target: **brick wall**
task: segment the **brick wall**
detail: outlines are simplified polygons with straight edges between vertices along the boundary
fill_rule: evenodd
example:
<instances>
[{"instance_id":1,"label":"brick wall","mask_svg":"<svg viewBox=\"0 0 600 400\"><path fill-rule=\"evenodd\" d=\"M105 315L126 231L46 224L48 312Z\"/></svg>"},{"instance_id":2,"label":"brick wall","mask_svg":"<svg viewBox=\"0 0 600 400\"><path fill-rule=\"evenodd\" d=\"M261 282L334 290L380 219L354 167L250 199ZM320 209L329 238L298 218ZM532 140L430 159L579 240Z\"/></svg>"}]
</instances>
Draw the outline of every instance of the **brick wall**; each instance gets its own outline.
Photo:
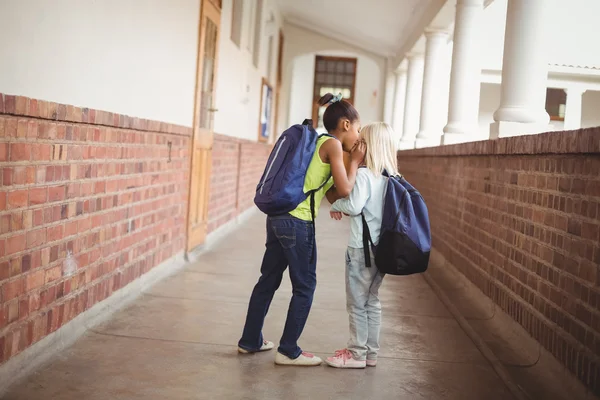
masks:
<instances>
[{"instance_id":1,"label":"brick wall","mask_svg":"<svg viewBox=\"0 0 600 400\"><path fill-rule=\"evenodd\" d=\"M190 128L16 96L0 94L0 365L159 264L184 250L189 177L189 149L192 132ZM209 208L209 232L231 220L253 205L254 188L260 177L270 150L270 146L215 134ZM71 272L72 261L77 267Z\"/></svg>"},{"instance_id":2,"label":"brick wall","mask_svg":"<svg viewBox=\"0 0 600 400\"><path fill-rule=\"evenodd\" d=\"M213 156L211 180L211 190L209 204L209 232L211 232L237 216L242 212L254 206L253 200L257 183L260 179L270 152L271 146L260 143L253 142L222 135L215 135L213 150Z\"/></svg>"},{"instance_id":3,"label":"brick wall","mask_svg":"<svg viewBox=\"0 0 600 400\"><path fill-rule=\"evenodd\" d=\"M420 190L429 206L434 248L531 334L537 340L596 394L600 391L600 127L585 130L552 133L401 152L399 156L400 171Z\"/></svg>"},{"instance_id":4,"label":"brick wall","mask_svg":"<svg viewBox=\"0 0 600 400\"><path fill-rule=\"evenodd\" d=\"M184 249L189 161L188 154L191 129L104 112L0 94L0 363L6 361L152 268ZM70 272L71 260L76 261L76 268Z\"/></svg>"}]
</instances>

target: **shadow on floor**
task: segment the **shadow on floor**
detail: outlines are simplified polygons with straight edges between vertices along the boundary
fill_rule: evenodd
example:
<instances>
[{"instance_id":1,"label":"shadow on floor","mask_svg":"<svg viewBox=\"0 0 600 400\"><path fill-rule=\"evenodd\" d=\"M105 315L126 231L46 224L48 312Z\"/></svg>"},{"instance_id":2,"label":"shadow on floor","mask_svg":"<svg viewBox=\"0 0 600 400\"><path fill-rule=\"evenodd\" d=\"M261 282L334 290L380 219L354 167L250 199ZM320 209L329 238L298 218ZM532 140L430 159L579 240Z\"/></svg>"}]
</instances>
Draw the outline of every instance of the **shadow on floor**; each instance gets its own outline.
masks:
<instances>
[{"instance_id":1,"label":"shadow on floor","mask_svg":"<svg viewBox=\"0 0 600 400\"><path fill-rule=\"evenodd\" d=\"M264 245L264 216L257 214L240 229L183 271L154 286L130 306L118 312L108 321L91 329L84 337L44 368L10 390L4 399L11 400L51 399L55 400L166 399L337 399L343 396L349 399L417 399L496 400L513 398L497 375L422 277L386 277L381 292L383 311L382 345L379 366L364 370L336 370L328 367L300 368L274 366L274 352L242 356L237 354L236 345L244 321L248 298L257 278ZM319 246L318 283L312 310L300 343L304 350L325 356L346 345L348 327L344 288L344 254L349 222L333 222L323 211L317 225ZM493 306L464 290L466 282L448 277L441 272L436 276L448 294L455 299L466 317L472 319L482 332L487 331L485 325L495 318ZM271 306L264 330L265 337L277 342L282 332L291 290L289 279L285 279ZM522 362L514 353L506 352L509 361ZM533 397L547 399L560 397Z\"/></svg>"}]
</instances>

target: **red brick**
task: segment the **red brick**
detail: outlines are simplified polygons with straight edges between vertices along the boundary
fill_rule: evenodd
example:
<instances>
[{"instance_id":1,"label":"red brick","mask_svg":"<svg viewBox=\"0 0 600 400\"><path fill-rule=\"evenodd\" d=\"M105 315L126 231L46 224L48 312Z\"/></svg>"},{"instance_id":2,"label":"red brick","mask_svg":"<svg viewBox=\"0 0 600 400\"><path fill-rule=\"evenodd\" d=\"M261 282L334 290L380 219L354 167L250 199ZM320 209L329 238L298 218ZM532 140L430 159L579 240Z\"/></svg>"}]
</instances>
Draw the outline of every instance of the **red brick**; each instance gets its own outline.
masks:
<instances>
[{"instance_id":1,"label":"red brick","mask_svg":"<svg viewBox=\"0 0 600 400\"><path fill-rule=\"evenodd\" d=\"M50 160L51 152L51 145L47 144L32 144L31 147L32 160L35 161L48 161Z\"/></svg>"},{"instance_id":2,"label":"red brick","mask_svg":"<svg viewBox=\"0 0 600 400\"><path fill-rule=\"evenodd\" d=\"M8 161L9 149L9 143L0 143L0 162L3 162ZM2 124L2 122L0 119L0 124Z\"/></svg>"},{"instance_id":3,"label":"red brick","mask_svg":"<svg viewBox=\"0 0 600 400\"><path fill-rule=\"evenodd\" d=\"M62 276L61 266L56 266L45 271L45 283L47 284L54 281L58 279Z\"/></svg>"},{"instance_id":4,"label":"red brick","mask_svg":"<svg viewBox=\"0 0 600 400\"><path fill-rule=\"evenodd\" d=\"M47 241L50 242L56 241L62 239L64 234L64 226L62 225L57 225L59 226L49 227L47 231Z\"/></svg>"},{"instance_id":5,"label":"red brick","mask_svg":"<svg viewBox=\"0 0 600 400\"><path fill-rule=\"evenodd\" d=\"M24 293L24 282L23 278L17 278L17 279L3 283L2 288L2 296L3 302L8 302L13 299L18 297Z\"/></svg>"},{"instance_id":6,"label":"red brick","mask_svg":"<svg viewBox=\"0 0 600 400\"><path fill-rule=\"evenodd\" d=\"M48 201L51 202L62 201L66 199L66 188L65 184L60 186L48 187Z\"/></svg>"},{"instance_id":7,"label":"red brick","mask_svg":"<svg viewBox=\"0 0 600 400\"><path fill-rule=\"evenodd\" d=\"M26 115L28 108L29 103L29 99L27 97L21 96L16 96L15 103L15 114L20 115Z\"/></svg>"},{"instance_id":8,"label":"red brick","mask_svg":"<svg viewBox=\"0 0 600 400\"><path fill-rule=\"evenodd\" d=\"M44 285L45 281L45 271L43 270L38 270L26 276L26 283L25 287L28 292L36 289Z\"/></svg>"},{"instance_id":9,"label":"red brick","mask_svg":"<svg viewBox=\"0 0 600 400\"><path fill-rule=\"evenodd\" d=\"M19 302L15 300L16 301L9 302L6 306L5 310L7 317L7 323L10 324L18 319L19 313Z\"/></svg>"},{"instance_id":10,"label":"red brick","mask_svg":"<svg viewBox=\"0 0 600 400\"><path fill-rule=\"evenodd\" d=\"M596 241L600 241L600 222L598 223L583 222L582 225L581 230L581 234L582 238Z\"/></svg>"},{"instance_id":11,"label":"red brick","mask_svg":"<svg viewBox=\"0 0 600 400\"><path fill-rule=\"evenodd\" d=\"M44 308L53 303L56 301L56 286L51 286L46 289L47 290L42 290L40 294L40 308Z\"/></svg>"},{"instance_id":12,"label":"red brick","mask_svg":"<svg viewBox=\"0 0 600 400\"><path fill-rule=\"evenodd\" d=\"M9 273L9 264L6 260L5 262L0 262L0 281L2 281L9 278L10 274Z\"/></svg>"},{"instance_id":13,"label":"red brick","mask_svg":"<svg viewBox=\"0 0 600 400\"><path fill-rule=\"evenodd\" d=\"M12 95L6 95L5 93L4 98L4 105L6 114L15 114L16 112L16 96Z\"/></svg>"},{"instance_id":14,"label":"red brick","mask_svg":"<svg viewBox=\"0 0 600 400\"><path fill-rule=\"evenodd\" d=\"M16 185L24 185L26 178L26 172L24 167L16 166L18 167L6 168L3 169L3 183L5 186Z\"/></svg>"},{"instance_id":15,"label":"red brick","mask_svg":"<svg viewBox=\"0 0 600 400\"><path fill-rule=\"evenodd\" d=\"M65 226L64 232L64 236L67 237L74 235L78 233L78 222L76 221L72 221L74 222L68 222Z\"/></svg>"},{"instance_id":16,"label":"red brick","mask_svg":"<svg viewBox=\"0 0 600 400\"><path fill-rule=\"evenodd\" d=\"M11 143L10 146L10 161L16 162L23 161L29 161L31 157L31 145L26 143Z\"/></svg>"},{"instance_id":17,"label":"red brick","mask_svg":"<svg viewBox=\"0 0 600 400\"><path fill-rule=\"evenodd\" d=\"M27 244L28 248L38 247L39 246L45 243L46 239L46 228L41 228L27 233Z\"/></svg>"},{"instance_id":18,"label":"red brick","mask_svg":"<svg viewBox=\"0 0 600 400\"><path fill-rule=\"evenodd\" d=\"M5 234L11 232L11 215L6 214L0 216L0 234Z\"/></svg>"},{"instance_id":19,"label":"red brick","mask_svg":"<svg viewBox=\"0 0 600 400\"><path fill-rule=\"evenodd\" d=\"M17 190L16 191L8 192L8 209L13 209L22 207L26 207L28 203L28 190Z\"/></svg>"},{"instance_id":20,"label":"red brick","mask_svg":"<svg viewBox=\"0 0 600 400\"><path fill-rule=\"evenodd\" d=\"M25 250L26 246L26 238L25 234L20 234L22 235L17 235L6 238L6 254L9 255L17 253Z\"/></svg>"},{"instance_id":21,"label":"red brick","mask_svg":"<svg viewBox=\"0 0 600 400\"><path fill-rule=\"evenodd\" d=\"M29 192L29 206L43 204L47 201L47 188L43 187L42 188L38 188L30 189Z\"/></svg>"}]
</instances>

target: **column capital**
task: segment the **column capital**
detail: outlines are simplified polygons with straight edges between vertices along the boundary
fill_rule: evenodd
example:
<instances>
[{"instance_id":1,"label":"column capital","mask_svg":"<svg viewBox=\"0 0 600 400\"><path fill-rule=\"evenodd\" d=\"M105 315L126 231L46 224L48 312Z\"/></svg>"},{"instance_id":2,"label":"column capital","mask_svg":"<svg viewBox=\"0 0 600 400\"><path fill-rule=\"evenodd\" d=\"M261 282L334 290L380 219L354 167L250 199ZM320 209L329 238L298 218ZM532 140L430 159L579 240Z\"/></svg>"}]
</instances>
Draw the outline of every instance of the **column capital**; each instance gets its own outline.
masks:
<instances>
[{"instance_id":1,"label":"column capital","mask_svg":"<svg viewBox=\"0 0 600 400\"><path fill-rule=\"evenodd\" d=\"M399 68L394 71L393 72L396 77L404 75L408 74L407 73L407 69L406 67L404 68Z\"/></svg>"},{"instance_id":2,"label":"column capital","mask_svg":"<svg viewBox=\"0 0 600 400\"><path fill-rule=\"evenodd\" d=\"M484 0L457 0L457 6L465 6L469 7L470 6L479 7L483 7L484 5Z\"/></svg>"},{"instance_id":3,"label":"column capital","mask_svg":"<svg viewBox=\"0 0 600 400\"><path fill-rule=\"evenodd\" d=\"M444 29L434 28L426 28L424 32L424 34L427 39L434 38L442 38L446 37L447 38L450 34L448 30Z\"/></svg>"},{"instance_id":4,"label":"column capital","mask_svg":"<svg viewBox=\"0 0 600 400\"><path fill-rule=\"evenodd\" d=\"M424 53L422 52L416 52L413 51L406 53L406 58L410 61L418 59L423 59L424 57Z\"/></svg>"}]
</instances>

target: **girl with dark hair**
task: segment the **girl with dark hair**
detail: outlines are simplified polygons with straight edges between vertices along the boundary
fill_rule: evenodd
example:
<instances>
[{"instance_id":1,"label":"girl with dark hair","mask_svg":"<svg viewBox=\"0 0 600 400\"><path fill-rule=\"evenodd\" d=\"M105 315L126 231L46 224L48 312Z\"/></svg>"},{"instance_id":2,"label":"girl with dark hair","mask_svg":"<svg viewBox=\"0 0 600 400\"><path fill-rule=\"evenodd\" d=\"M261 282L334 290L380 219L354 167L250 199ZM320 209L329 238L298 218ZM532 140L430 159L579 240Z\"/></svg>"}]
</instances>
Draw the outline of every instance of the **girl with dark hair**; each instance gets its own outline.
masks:
<instances>
[{"instance_id":1,"label":"girl with dark hair","mask_svg":"<svg viewBox=\"0 0 600 400\"><path fill-rule=\"evenodd\" d=\"M285 270L288 266L293 292L284 329L275 359L275 363L281 365L314 366L322 364L321 358L302 351L297 342L304 328L311 307L316 286L316 246L314 225L310 197L287 215L267 217L267 232L266 249L261 268L261 276L252 293L242 337L238 344L238 351L245 354L274 349L273 343L264 339L262 335L264 320L275 292L279 287ZM350 103L342 99L341 94L337 96L328 93L318 101L321 106L329 104L323 118L325 128L331 136L323 136L318 139L315 152L307 170L304 185L305 193L320 187L326 181L329 182L314 194L314 209L316 214L326 192L334 185L338 194L342 196L349 195L354 185L359 165L363 162L366 150L364 143L359 140L360 121L358 112ZM350 153L350 160L346 167L344 163L344 152Z\"/></svg>"}]
</instances>

